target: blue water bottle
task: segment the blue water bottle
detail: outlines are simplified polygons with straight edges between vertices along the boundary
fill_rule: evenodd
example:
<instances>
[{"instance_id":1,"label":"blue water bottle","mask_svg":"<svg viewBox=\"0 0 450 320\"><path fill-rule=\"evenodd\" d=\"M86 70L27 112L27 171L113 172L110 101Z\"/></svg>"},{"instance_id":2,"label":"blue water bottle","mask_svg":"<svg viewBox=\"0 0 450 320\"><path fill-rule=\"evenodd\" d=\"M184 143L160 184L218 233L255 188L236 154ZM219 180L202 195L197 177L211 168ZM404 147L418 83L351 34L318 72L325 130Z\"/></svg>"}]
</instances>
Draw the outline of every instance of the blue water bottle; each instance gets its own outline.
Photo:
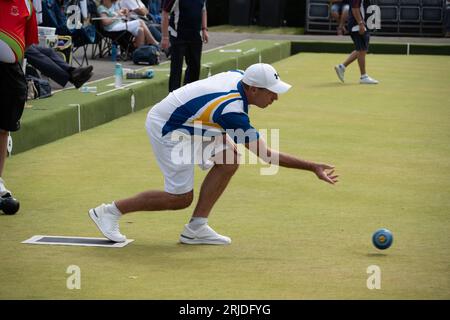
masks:
<instances>
[{"instance_id":1,"label":"blue water bottle","mask_svg":"<svg viewBox=\"0 0 450 320\"><path fill-rule=\"evenodd\" d=\"M115 88L118 88L122 86L122 82L123 74L122 65L120 63L116 63L115 68Z\"/></svg>"},{"instance_id":2,"label":"blue water bottle","mask_svg":"<svg viewBox=\"0 0 450 320\"><path fill-rule=\"evenodd\" d=\"M111 52L111 57L112 61L116 61L117 57L117 45L116 43L112 43Z\"/></svg>"}]
</instances>

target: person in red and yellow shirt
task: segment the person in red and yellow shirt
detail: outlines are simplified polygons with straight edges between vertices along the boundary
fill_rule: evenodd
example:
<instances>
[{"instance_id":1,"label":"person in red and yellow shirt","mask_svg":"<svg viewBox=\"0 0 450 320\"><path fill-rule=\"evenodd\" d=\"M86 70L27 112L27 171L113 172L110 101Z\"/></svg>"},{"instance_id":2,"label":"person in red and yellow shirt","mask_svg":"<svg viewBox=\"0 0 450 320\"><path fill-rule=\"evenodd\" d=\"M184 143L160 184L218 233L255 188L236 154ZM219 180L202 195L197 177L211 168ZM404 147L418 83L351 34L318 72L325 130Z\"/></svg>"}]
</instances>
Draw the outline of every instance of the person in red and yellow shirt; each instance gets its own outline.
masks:
<instances>
[{"instance_id":1,"label":"person in red and yellow shirt","mask_svg":"<svg viewBox=\"0 0 450 320\"><path fill-rule=\"evenodd\" d=\"M0 95L1 99L0 106L0 197L4 197L11 196L10 191L6 189L2 177L7 151L8 132L13 131L17 131L20 127L20 119L22 115L27 95L27 86L24 74L22 68L24 54L26 47L34 43L38 43L38 33L36 17L31 0L0 0Z\"/></svg>"}]
</instances>

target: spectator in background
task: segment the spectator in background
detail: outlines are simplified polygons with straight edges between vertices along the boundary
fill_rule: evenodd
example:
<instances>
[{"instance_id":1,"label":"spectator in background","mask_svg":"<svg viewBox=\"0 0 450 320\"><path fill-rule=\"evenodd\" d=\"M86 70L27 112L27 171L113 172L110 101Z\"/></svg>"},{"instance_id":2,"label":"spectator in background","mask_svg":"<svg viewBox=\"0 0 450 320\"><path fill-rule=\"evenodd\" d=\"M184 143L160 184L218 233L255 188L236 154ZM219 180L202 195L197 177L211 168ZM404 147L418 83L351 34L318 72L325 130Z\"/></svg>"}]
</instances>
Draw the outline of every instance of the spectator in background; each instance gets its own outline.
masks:
<instances>
[{"instance_id":1,"label":"spectator in background","mask_svg":"<svg viewBox=\"0 0 450 320\"><path fill-rule=\"evenodd\" d=\"M135 37L134 46L138 47L145 44L159 45L159 44L152 35L149 30L145 24L142 20L124 21L128 19L127 18L129 11L125 8L121 9L113 5L116 1L114 0L101 0L101 5L98 6L98 14L103 18L102 21L103 28L107 31L111 32L127 30Z\"/></svg>"},{"instance_id":2,"label":"spectator in background","mask_svg":"<svg viewBox=\"0 0 450 320\"><path fill-rule=\"evenodd\" d=\"M331 7L330 9L332 18L336 21L338 25L337 28L337 35L343 35L347 33L347 31L345 27L348 17L350 7L349 2L349 0L330 0Z\"/></svg>"},{"instance_id":3,"label":"spectator in background","mask_svg":"<svg viewBox=\"0 0 450 320\"><path fill-rule=\"evenodd\" d=\"M161 34L160 30L156 26L156 22L152 20L154 19L149 15L149 11L141 0L120 0L119 6L122 8L127 8L130 12L130 18L135 19L142 19L147 26L156 41L161 42Z\"/></svg>"},{"instance_id":4,"label":"spectator in background","mask_svg":"<svg viewBox=\"0 0 450 320\"><path fill-rule=\"evenodd\" d=\"M12 197L11 192L5 187L5 183L2 177L5 162L7 154L8 136L10 131L16 131L20 129L20 119L22 115L27 95L27 85L22 67L25 48L34 43L38 43L38 32L35 11L31 3L26 0L16 0L14 1L0 1L0 10L1 14L0 25L0 94L2 101L0 108L0 197Z\"/></svg>"},{"instance_id":5,"label":"spectator in background","mask_svg":"<svg viewBox=\"0 0 450 320\"><path fill-rule=\"evenodd\" d=\"M199 79L200 73L200 66L202 47L202 42L208 42L207 21L206 0L165 0L162 11L162 21L161 25L162 35L161 48L166 51L169 47L169 33L170 35L170 47L171 62L169 84L169 92L173 91L181 86L183 60L186 60L187 67L183 83L185 84L193 82Z\"/></svg>"},{"instance_id":6,"label":"spectator in background","mask_svg":"<svg viewBox=\"0 0 450 320\"><path fill-rule=\"evenodd\" d=\"M351 0L351 10L349 15L348 28L352 40L355 46L355 50L350 54L344 62L334 67L337 75L341 82L344 82L345 68L357 59L361 75L360 80L360 84L378 84L379 82L366 74L366 57L369 46L370 34L364 19L366 10L364 6L364 0Z\"/></svg>"},{"instance_id":7,"label":"spectator in background","mask_svg":"<svg viewBox=\"0 0 450 320\"><path fill-rule=\"evenodd\" d=\"M42 47L35 45L31 45L24 53L28 63L45 75L53 80L63 87L69 82L73 83L76 88L80 87L93 76L93 72L92 74L93 67L91 66L75 68L68 64L51 48Z\"/></svg>"}]
</instances>

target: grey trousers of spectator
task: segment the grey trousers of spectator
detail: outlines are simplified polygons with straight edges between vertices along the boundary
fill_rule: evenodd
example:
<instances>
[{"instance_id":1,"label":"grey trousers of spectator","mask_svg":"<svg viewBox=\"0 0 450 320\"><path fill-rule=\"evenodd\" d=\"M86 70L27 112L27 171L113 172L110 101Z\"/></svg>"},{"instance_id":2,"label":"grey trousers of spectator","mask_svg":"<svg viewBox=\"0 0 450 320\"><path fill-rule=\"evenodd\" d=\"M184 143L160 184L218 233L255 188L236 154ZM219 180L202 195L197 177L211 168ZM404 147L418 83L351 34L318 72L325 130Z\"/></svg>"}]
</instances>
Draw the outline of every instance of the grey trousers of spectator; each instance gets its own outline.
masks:
<instances>
[{"instance_id":1,"label":"grey trousers of spectator","mask_svg":"<svg viewBox=\"0 0 450 320\"><path fill-rule=\"evenodd\" d=\"M38 69L41 73L50 78L56 82L60 85L64 87L70 79L71 73L74 69L74 68L65 62L62 57L57 54L53 49L34 45L32 45L25 51L25 58L27 59L27 63L31 64L34 68Z\"/></svg>"}]
</instances>

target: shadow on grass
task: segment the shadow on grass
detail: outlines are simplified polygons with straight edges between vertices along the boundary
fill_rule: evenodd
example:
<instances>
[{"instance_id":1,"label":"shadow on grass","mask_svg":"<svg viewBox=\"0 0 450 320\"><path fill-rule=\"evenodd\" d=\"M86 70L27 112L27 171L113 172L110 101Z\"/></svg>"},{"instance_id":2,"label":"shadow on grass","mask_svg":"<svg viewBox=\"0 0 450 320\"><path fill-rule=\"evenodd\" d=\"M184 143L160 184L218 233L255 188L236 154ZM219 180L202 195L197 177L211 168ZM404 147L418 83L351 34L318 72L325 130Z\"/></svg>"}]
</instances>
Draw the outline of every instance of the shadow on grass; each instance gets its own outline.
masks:
<instances>
[{"instance_id":1,"label":"shadow on grass","mask_svg":"<svg viewBox=\"0 0 450 320\"><path fill-rule=\"evenodd\" d=\"M383 253L368 253L367 256L370 257L383 257L388 256L387 254Z\"/></svg>"},{"instance_id":2,"label":"shadow on grass","mask_svg":"<svg viewBox=\"0 0 450 320\"><path fill-rule=\"evenodd\" d=\"M242 263L267 263L279 260L275 257L247 256L236 257L232 247L228 246L206 245L187 245L179 243L138 243L134 242L127 246L114 250L111 248L89 248L92 250L84 250L83 257L90 257L97 261L107 260L109 264L114 261L121 262L132 260L134 265L159 265L164 268L175 269L184 264L200 266L207 266L221 261L223 263L234 263L239 260Z\"/></svg>"}]
</instances>

